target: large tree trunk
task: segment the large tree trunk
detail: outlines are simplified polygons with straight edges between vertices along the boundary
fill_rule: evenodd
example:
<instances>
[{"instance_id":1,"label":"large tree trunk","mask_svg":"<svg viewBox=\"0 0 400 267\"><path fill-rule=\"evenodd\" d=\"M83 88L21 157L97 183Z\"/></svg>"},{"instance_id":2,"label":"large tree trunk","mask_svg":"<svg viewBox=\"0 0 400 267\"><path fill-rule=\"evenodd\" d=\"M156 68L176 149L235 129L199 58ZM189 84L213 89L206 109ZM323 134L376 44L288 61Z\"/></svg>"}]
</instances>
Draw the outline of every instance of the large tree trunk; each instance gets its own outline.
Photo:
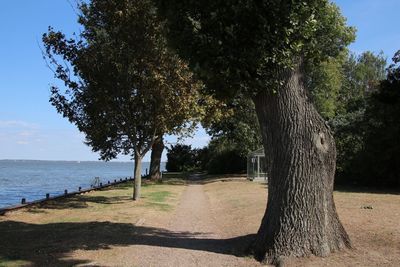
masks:
<instances>
[{"instance_id":1,"label":"large tree trunk","mask_svg":"<svg viewBox=\"0 0 400 267\"><path fill-rule=\"evenodd\" d=\"M163 137L161 134L155 141L152 147L151 155L150 170L149 174L151 180L159 180L161 177L160 167L161 161L162 153L164 149Z\"/></svg>"},{"instance_id":2,"label":"large tree trunk","mask_svg":"<svg viewBox=\"0 0 400 267\"><path fill-rule=\"evenodd\" d=\"M142 156L138 155L138 153L135 153L134 162L135 160L134 171L134 185L133 196L133 200L138 200L140 199L141 181L142 175L141 177L141 172Z\"/></svg>"},{"instance_id":3,"label":"large tree trunk","mask_svg":"<svg viewBox=\"0 0 400 267\"><path fill-rule=\"evenodd\" d=\"M334 140L329 128L317 112L307 95L304 85L301 68L297 67L293 70L281 70L278 75L286 81L276 93L266 91L260 93L253 99L261 128L262 135L269 175L267 208L258 231L253 249L256 257L264 262L280 265L285 258L291 256L299 257L313 254L319 256L325 256L340 249L351 246L349 238L338 217L333 198L333 188L336 159L336 150Z\"/></svg>"}]
</instances>

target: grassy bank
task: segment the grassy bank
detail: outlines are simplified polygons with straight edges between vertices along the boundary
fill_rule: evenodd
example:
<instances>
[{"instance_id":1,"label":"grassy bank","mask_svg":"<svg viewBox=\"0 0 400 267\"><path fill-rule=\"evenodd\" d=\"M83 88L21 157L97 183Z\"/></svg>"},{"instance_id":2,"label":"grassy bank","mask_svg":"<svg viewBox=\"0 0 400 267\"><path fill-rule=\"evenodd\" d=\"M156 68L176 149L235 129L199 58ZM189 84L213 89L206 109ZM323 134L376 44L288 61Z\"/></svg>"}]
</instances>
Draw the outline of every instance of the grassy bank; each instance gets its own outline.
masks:
<instances>
[{"instance_id":1,"label":"grassy bank","mask_svg":"<svg viewBox=\"0 0 400 267\"><path fill-rule=\"evenodd\" d=\"M132 183L125 183L102 190L53 201L12 212L0 217L0 266L22 266L26 265L45 266L68 266L86 263L83 261L63 258L70 253L79 250L91 250L106 249L119 245L127 245L134 241L130 239L138 231L148 231L142 225L148 221L159 221L168 220L176 207L181 193L184 188L183 183L175 179L163 184L144 184L142 190L142 199L137 202L132 201Z\"/></svg>"}]
</instances>

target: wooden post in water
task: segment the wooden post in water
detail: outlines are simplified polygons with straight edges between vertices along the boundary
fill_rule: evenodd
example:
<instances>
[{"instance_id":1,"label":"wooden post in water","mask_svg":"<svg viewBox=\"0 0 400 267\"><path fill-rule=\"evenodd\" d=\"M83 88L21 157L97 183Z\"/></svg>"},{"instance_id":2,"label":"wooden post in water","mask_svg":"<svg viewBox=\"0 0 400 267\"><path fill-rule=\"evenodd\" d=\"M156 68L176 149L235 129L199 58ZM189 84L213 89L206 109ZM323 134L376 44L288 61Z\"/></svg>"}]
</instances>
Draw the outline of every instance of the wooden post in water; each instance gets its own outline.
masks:
<instances>
[{"instance_id":1,"label":"wooden post in water","mask_svg":"<svg viewBox=\"0 0 400 267\"><path fill-rule=\"evenodd\" d=\"M21 199L21 204L26 204L26 199L24 198Z\"/></svg>"}]
</instances>

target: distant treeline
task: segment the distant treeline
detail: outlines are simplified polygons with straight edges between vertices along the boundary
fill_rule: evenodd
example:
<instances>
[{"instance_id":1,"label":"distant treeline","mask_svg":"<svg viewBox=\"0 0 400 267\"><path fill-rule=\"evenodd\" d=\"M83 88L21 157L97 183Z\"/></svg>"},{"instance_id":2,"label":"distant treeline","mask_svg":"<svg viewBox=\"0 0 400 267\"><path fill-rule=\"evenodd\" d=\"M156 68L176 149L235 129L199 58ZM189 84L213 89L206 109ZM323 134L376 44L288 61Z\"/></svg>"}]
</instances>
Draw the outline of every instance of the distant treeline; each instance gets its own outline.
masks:
<instances>
[{"instance_id":1,"label":"distant treeline","mask_svg":"<svg viewBox=\"0 0 400 267\"><path fill-rule=\"evenodd\" d=\"M309 75L306 79L310 89L310 96L319 112L330 126L334 134L337 148L337 161L336 184L381 187L393 187L400 188L400 70L398 64L400 60L400 51L393 57L393 63L387 68L387 62L383 55L366 52L358 56L346 53L317 66L307 66ZM168 161L166 168L170 171L205 171L216 174L227 173L244 173L246 169L246 158L248 153L262 146L258 121L251 101L242 96L238 96L228 104L222 112L223 116L219 120L209 121L202 123L212 138L209 145L201 149L194 149L186 145L179 145L171 146L168 150Z\"/></svg>"}]
</instances>

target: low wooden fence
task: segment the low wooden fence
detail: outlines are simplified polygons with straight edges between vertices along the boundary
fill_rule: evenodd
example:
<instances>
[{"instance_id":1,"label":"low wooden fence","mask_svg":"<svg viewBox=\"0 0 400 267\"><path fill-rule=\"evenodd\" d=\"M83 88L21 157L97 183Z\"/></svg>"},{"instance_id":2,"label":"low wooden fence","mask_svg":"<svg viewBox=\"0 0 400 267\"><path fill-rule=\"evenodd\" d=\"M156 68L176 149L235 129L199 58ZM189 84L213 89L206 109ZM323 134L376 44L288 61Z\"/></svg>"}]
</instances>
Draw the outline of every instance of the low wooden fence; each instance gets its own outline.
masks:
<instances>
[{"instance_id":1,"label":"low wooden fence","mask_svg":"<svg viewBox=\"0 0 400 267\"><path fill-rule=\"evenodd\" d=\"M100 182L98 186L96 186L86 189L81 188L83 187L78 187L78 191L69 192L65 189L63 194L59 195L51 196L48 192L45 196L45 198L37 200L32 201L28 202L25 197L21 199L21 204L11 206L3 208L0 208L0 215L4 215L7 212L19 209L37 204L43 203L47 201L59 199L69 197L80 194L86 193L92 191L98 190L130 181L134 181L134 178L130 177L125 177L127 178L114 179L114 181L109 181L105 183L104 184Z\"/></svg>"}]
</instances>

